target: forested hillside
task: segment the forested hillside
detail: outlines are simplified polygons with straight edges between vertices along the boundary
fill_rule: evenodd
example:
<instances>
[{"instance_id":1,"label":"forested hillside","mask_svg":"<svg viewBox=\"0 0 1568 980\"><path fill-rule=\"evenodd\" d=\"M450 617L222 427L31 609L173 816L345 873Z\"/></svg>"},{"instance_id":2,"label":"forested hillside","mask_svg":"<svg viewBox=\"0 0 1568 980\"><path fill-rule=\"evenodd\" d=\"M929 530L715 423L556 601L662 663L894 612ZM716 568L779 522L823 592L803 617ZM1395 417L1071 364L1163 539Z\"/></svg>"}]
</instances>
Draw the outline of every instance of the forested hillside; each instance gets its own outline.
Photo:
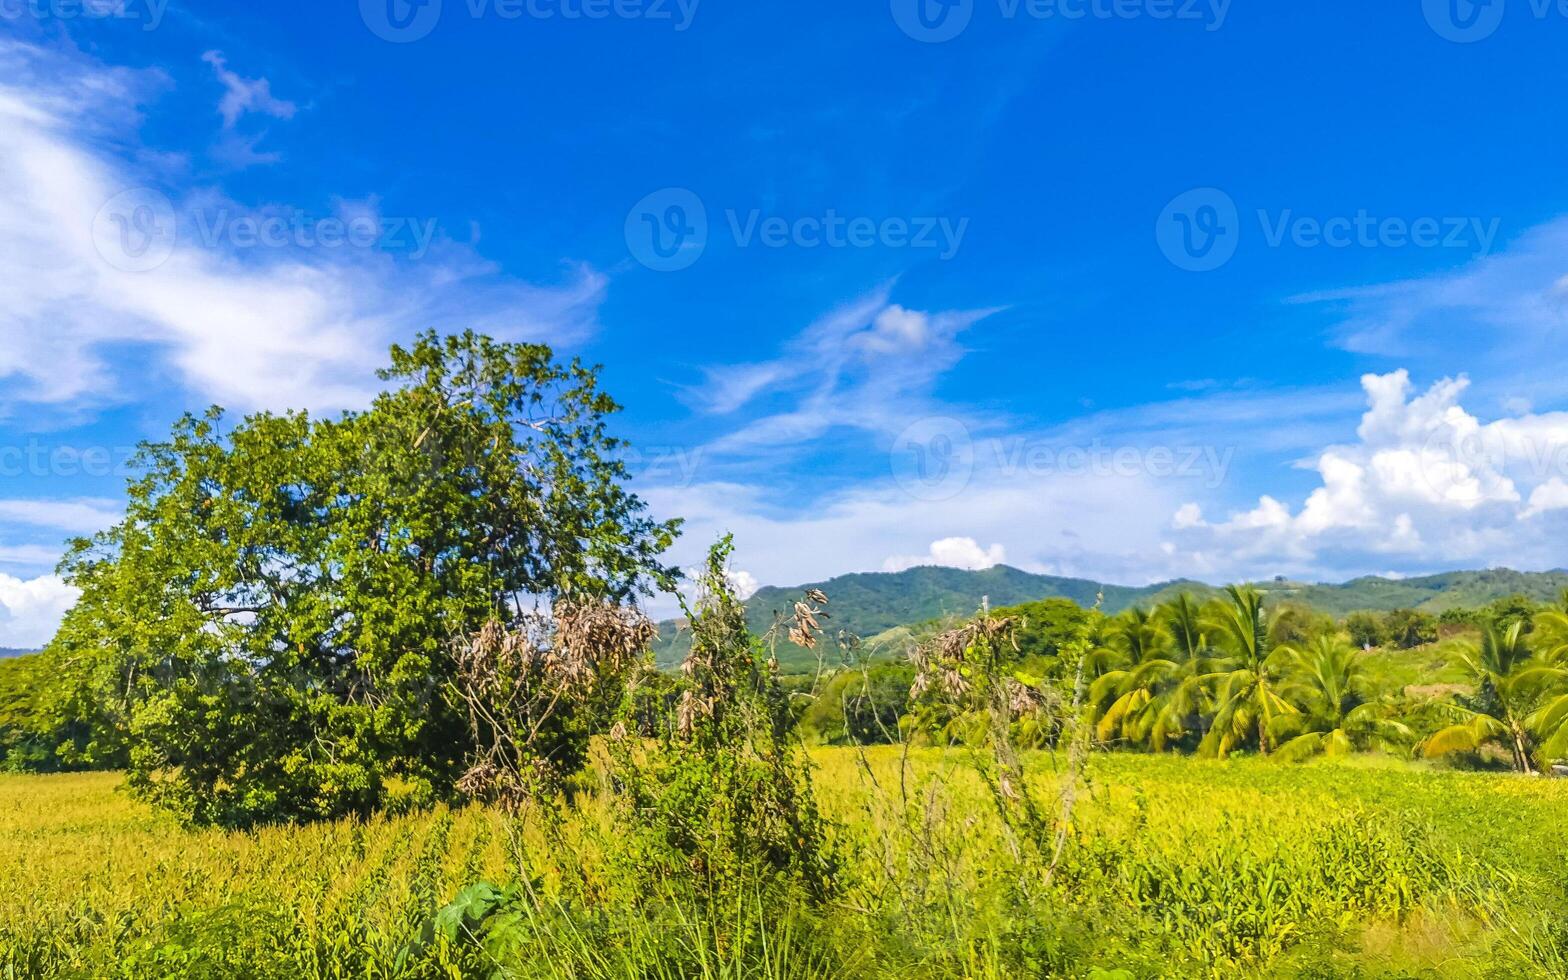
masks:
<instances>
[{"instance_id":1,"label":"forested hillside","mask_svg":"<svg viewBox=\"0 0 1568 980\"><path fill-rule=\"evenodd\" d=\"M1111 615L1128 608L1166 601L1185 591L1202 600L1219 594L1217 587L1187 579L1142 587L1102 585L1091 580L1032 574L1003 564L980 572L938 567L921 567L895 573L858 573L796 587L763 587L746 604L748 625L759 635L767 631L777 615L787 614L803 590L819 589L830 596L828 633L843 631L868 640L896 627L973 613L986 596L994 606L1011 606L1043 598L1067 598L1087 607L1104 588L1104 611ZM1361 610L1384 611L1412 609L1435 613L1454 608L1474 608L1507 596L1522 595L1540 603L1554 601L1568 586L1568 571L1535 573L1496 569L1481 571L1458 571L1407 579L1365 577L1338 584L1277 580L1255 583L1260 590L1337 617ZM678 620L659 623L660 635L655 647L659 664L674 666L684 654L687 645ZM818 656L782 640L779 645L779 659L786 670L814 665Z\"/></svg>"}]
</instances>

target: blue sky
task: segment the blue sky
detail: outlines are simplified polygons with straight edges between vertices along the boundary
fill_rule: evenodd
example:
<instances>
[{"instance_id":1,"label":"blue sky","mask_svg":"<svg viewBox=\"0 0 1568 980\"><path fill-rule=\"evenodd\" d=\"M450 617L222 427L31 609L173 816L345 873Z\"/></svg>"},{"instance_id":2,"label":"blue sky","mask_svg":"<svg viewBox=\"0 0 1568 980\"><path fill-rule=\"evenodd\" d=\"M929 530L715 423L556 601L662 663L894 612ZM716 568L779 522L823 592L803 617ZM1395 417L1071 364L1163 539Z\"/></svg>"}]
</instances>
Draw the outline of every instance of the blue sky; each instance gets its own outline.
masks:
<instances>
[{"instance_id":1,"label":"blue sky","mask_svg":"<svg viewBox=\"0 0 1568 980\"><path fill-rule=\"evenodd\" d=\"M1284 574L1323 578L1481 566L1558 567L1568 508L1568 386L1557 341L1568 317L1568 131L1562 97L1568 14L1539 0L1268 5L1178 0L898 0L864 3L744 4L707 0L383 0L189 5L179 0L0 0L0 600L0 646L40 643L73 595L51 572L65 538L115 520L128 448L197 407L338 409L363 403L385 346L429 325L545 341L606 365L640 490L660 513L690 519L677 559L691 563L717 532L737 532L737 578L773 585L928 562L978 567L996 563L1123 582Z\"/></svg>"}]
</instances>

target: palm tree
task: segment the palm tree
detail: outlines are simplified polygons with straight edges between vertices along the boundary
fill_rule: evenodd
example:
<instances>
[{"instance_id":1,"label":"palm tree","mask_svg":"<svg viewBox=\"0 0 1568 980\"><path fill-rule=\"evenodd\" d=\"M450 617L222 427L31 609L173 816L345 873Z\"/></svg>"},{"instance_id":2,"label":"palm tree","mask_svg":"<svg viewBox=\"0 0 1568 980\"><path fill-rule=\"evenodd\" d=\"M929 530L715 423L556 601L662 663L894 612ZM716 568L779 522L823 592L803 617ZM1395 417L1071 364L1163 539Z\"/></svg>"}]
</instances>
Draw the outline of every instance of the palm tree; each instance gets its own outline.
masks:
<instances>
[{"instance_id":1,"label":"palm tree","mask_svg":"<svg viewBox=\"0 0 1568 980\"><path fill-rule=\"evenodd\" d=\"M1534 658L1523 631L1525 623L1518 620L1504 630L1492 625L1484 631L1480 648L1463 658L1478 681L1477 707L1449 706L1463 720L1431 734L1421 745L1422 754L1430 758L1461 751L1475 751L1488 742L1500 742L1509 749L1515 771L1532 773L1531 730L1553 730L1549 743L1559 741L1560 729L1551 727L1559 714L1568 715L1568 706L1556 712L1553 701L1534 713L1529 712L1544 686L1568 679L1568 672L1549 659Z\"/></svg>"},{"instance_id":2,"label":"palm tree","mask_svg":"<svg viewBox=\"0 0 1568 980\"><path fill-rule=\"evenodd\" d=\"M1413 735L1407 726L1389 717L1390 705L1364 701L1361 694L1363 669L1354 649L1334 637L1320 637L1315 645L1304 651L1282 647L1286 680L1281 692L1301 710L1298 714L1282 716L1275 724L1281 734L1299 732L1279 747L1280 758L1301 759L1320 754L1336 757L1376 745L1386 748L1409 742Z\"/></svg>"},{"instance_id":3,"label":"palm tree","mask_svg":"<svg viewBox=\"0 0 1568 980\"><path fill-rule=\"evenodd\" d=\"M1568 589L1564 589L1556 604L1548 607L1535 615L1532 642L1537 657L1542 661L1554 664L1562 664L1568 660Z\"/></svg>"},{"instance_id":4,"label":"palm tree","mask_svg":"<svg viewBox=\"0 0 1568 980\"><path fill-rule=\"evenodd\" d=\"M1163 752L1169 743L1184 736L1203 707L1206 641L1201 627L1196 604L1184 593L1171 602L1157 607L1153 613L1138 611L1125 615L1111 643L1118 649L1117 667L1102 674L1091 690L1091 701L1097 708L1097 738L1107 742L1120 738L1132 744L1148 744L1155 752Z\"/></svg>"},{"instance_id":5,"label":"palm tree","mask_svg":"<svg viewBox=\"0 0 1568 980\"><path fill-rule=\"evenodd\" d=\"M1090 704L1094 706L1098 717L1096 732L1099 740L1107 742L1119 737L1135 742L1141 740L1141 719L1152 702L1160 680L1169 665L1162 657L1168 641L1156 617L1148 611L1134 607L1121 615L1114 623L1109 645L1103 653L1106 669L1096 678L1090 689Z\"/></svg>"},{"instance_id":6,"label":"palm tree","mask_svg":"<svg viewBox=\"0 0 1568 980\"><path fill-rule=\"evenodd\" d=\"M1545 699L1526 720L1526 727L1542 740L1537 755L1543 766L1568 756L1568 694L1562 690L1568 683L1568 588L1560 594L1557 604L1547 608L1535 615L1532 643L1537 663L1531 675L1532 681L1538 684Z\"/></svg>"},{"instance_id":7,"label":"palm tree","mask_svg":"<svg viewBox=\"0 0 1568 980\"><path fill-rule=\"evenodd\" d=\"M1226 654L1209 677L1214 686L1216 705L1212 727L1204 739L1202 750L1223 758L1237 745L1246 742L1255 730L1262 754L1267 755L1272 749L1271 733L1276 717L1296 713L1296 708L1271 688L1272 659L1268 645L1263 595L1254 588L1232 585L1226 589L1228 600L1215 613L1215 627Z\"/></svg>"}]
</instances>

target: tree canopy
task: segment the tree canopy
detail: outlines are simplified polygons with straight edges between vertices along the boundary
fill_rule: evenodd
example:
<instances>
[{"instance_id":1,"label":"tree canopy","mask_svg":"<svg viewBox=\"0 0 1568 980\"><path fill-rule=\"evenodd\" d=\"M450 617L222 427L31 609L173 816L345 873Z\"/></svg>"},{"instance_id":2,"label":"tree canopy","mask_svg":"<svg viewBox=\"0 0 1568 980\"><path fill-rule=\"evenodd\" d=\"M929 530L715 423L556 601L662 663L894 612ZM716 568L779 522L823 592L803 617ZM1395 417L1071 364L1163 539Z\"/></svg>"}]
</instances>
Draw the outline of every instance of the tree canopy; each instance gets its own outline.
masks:
<instances>
[{"instance_id":1,"label":"tree canopy","mask_svg":"<svg viewBox=\"0 0 1568 980\"><path fill-rule=\"evenodd\" d=\"M48 653L62 668L92 678L110 707L102 751L127 754L132 787L194 821L232 824L367 811L385 800L390 780L417 795L447 794L463 766L463 718L451 695L455 645L492 622L515 625L536 605L564 597L615 603L636 599L675 574L658 560L679 529L676 522L657 522L624 486L626 474L605 421L619 406L597 387L597 369L556 362L547 346L501 342L470 332L455 336L422 335L410 348L395 347L380 377L386 386L367 409L320 420L301 412L252 414L235 423L219 408L180 419L167 440L142 446L123 522L104 533L74 542L61 571L83 593Z\"/></svg>"}]
</instances>

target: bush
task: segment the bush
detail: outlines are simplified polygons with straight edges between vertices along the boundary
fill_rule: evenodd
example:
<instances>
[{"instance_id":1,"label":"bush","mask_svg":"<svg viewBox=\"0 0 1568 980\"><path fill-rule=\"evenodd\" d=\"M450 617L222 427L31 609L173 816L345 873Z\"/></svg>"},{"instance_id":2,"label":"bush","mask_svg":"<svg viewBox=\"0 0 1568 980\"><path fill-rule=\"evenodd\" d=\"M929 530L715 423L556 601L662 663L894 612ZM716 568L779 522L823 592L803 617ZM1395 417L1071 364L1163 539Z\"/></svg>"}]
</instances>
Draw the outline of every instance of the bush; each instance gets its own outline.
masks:
<instances>
[{"instance_id":1,"label":"bush","mask_svg":"<svg viewBox=\"0 0 1568 980\"><path fill-rule=\"evenodd\" d=\"M1390 641L1402 649L1412 649L1427 644L1436 642L1438 638L1438 620L1429 614L1407 609L1389 612L1384 619L1384 633Z\"/></svg>"},{"instance_id":2,"label":"bush","mask_svg":"<svg viewBox=\"0 0 1568 980\"><path fill-rule=\"evenodd\" d=\"M620 725L615 746L616 780L625 790L617 800L625 809L622 827L633 830L624 853L627 873L652 882L687 881L700 901L737 901L753 887L798 887L818 900L834 892L837 866L813 790L810 763L794 731L787 700L778 681L777 663L747 629L743 605L734 594L727 567L733 543L726 537L710 551L694 608L686 608L693 642L682 666L683 688L652 746L631 736L631 726ZM817 642L816 606L827 597L810 593L806 601L798 604L790 639L805 647Z\"/></svg>"},{"instance_id":3,"label":"bush","mask_svg":"<svg viewBox=\"0 0 1568 980\"><path fill-rule=\"evenodd\" d=\"M888 664L859 669L843 670L832 676L813 698L798 722L801 735L808 743L830 745L865 745L895 742L900 738L900 720L909 707L909 690L914 678L914 669L906 664Z\"/></svg>"},{"instance_id":4,"label":"bush","mask_svg":"<svg viewBox=\"0 0 1568 980\"><path fill-rule=\"evenodd\" d=\"M1368 612L1355 612L1346 617L1344 627L1350 636L1352 643L1361 648L1382 646L1387 640L1384 623L1376 614Z\"/></svg>"}]
</instances>

